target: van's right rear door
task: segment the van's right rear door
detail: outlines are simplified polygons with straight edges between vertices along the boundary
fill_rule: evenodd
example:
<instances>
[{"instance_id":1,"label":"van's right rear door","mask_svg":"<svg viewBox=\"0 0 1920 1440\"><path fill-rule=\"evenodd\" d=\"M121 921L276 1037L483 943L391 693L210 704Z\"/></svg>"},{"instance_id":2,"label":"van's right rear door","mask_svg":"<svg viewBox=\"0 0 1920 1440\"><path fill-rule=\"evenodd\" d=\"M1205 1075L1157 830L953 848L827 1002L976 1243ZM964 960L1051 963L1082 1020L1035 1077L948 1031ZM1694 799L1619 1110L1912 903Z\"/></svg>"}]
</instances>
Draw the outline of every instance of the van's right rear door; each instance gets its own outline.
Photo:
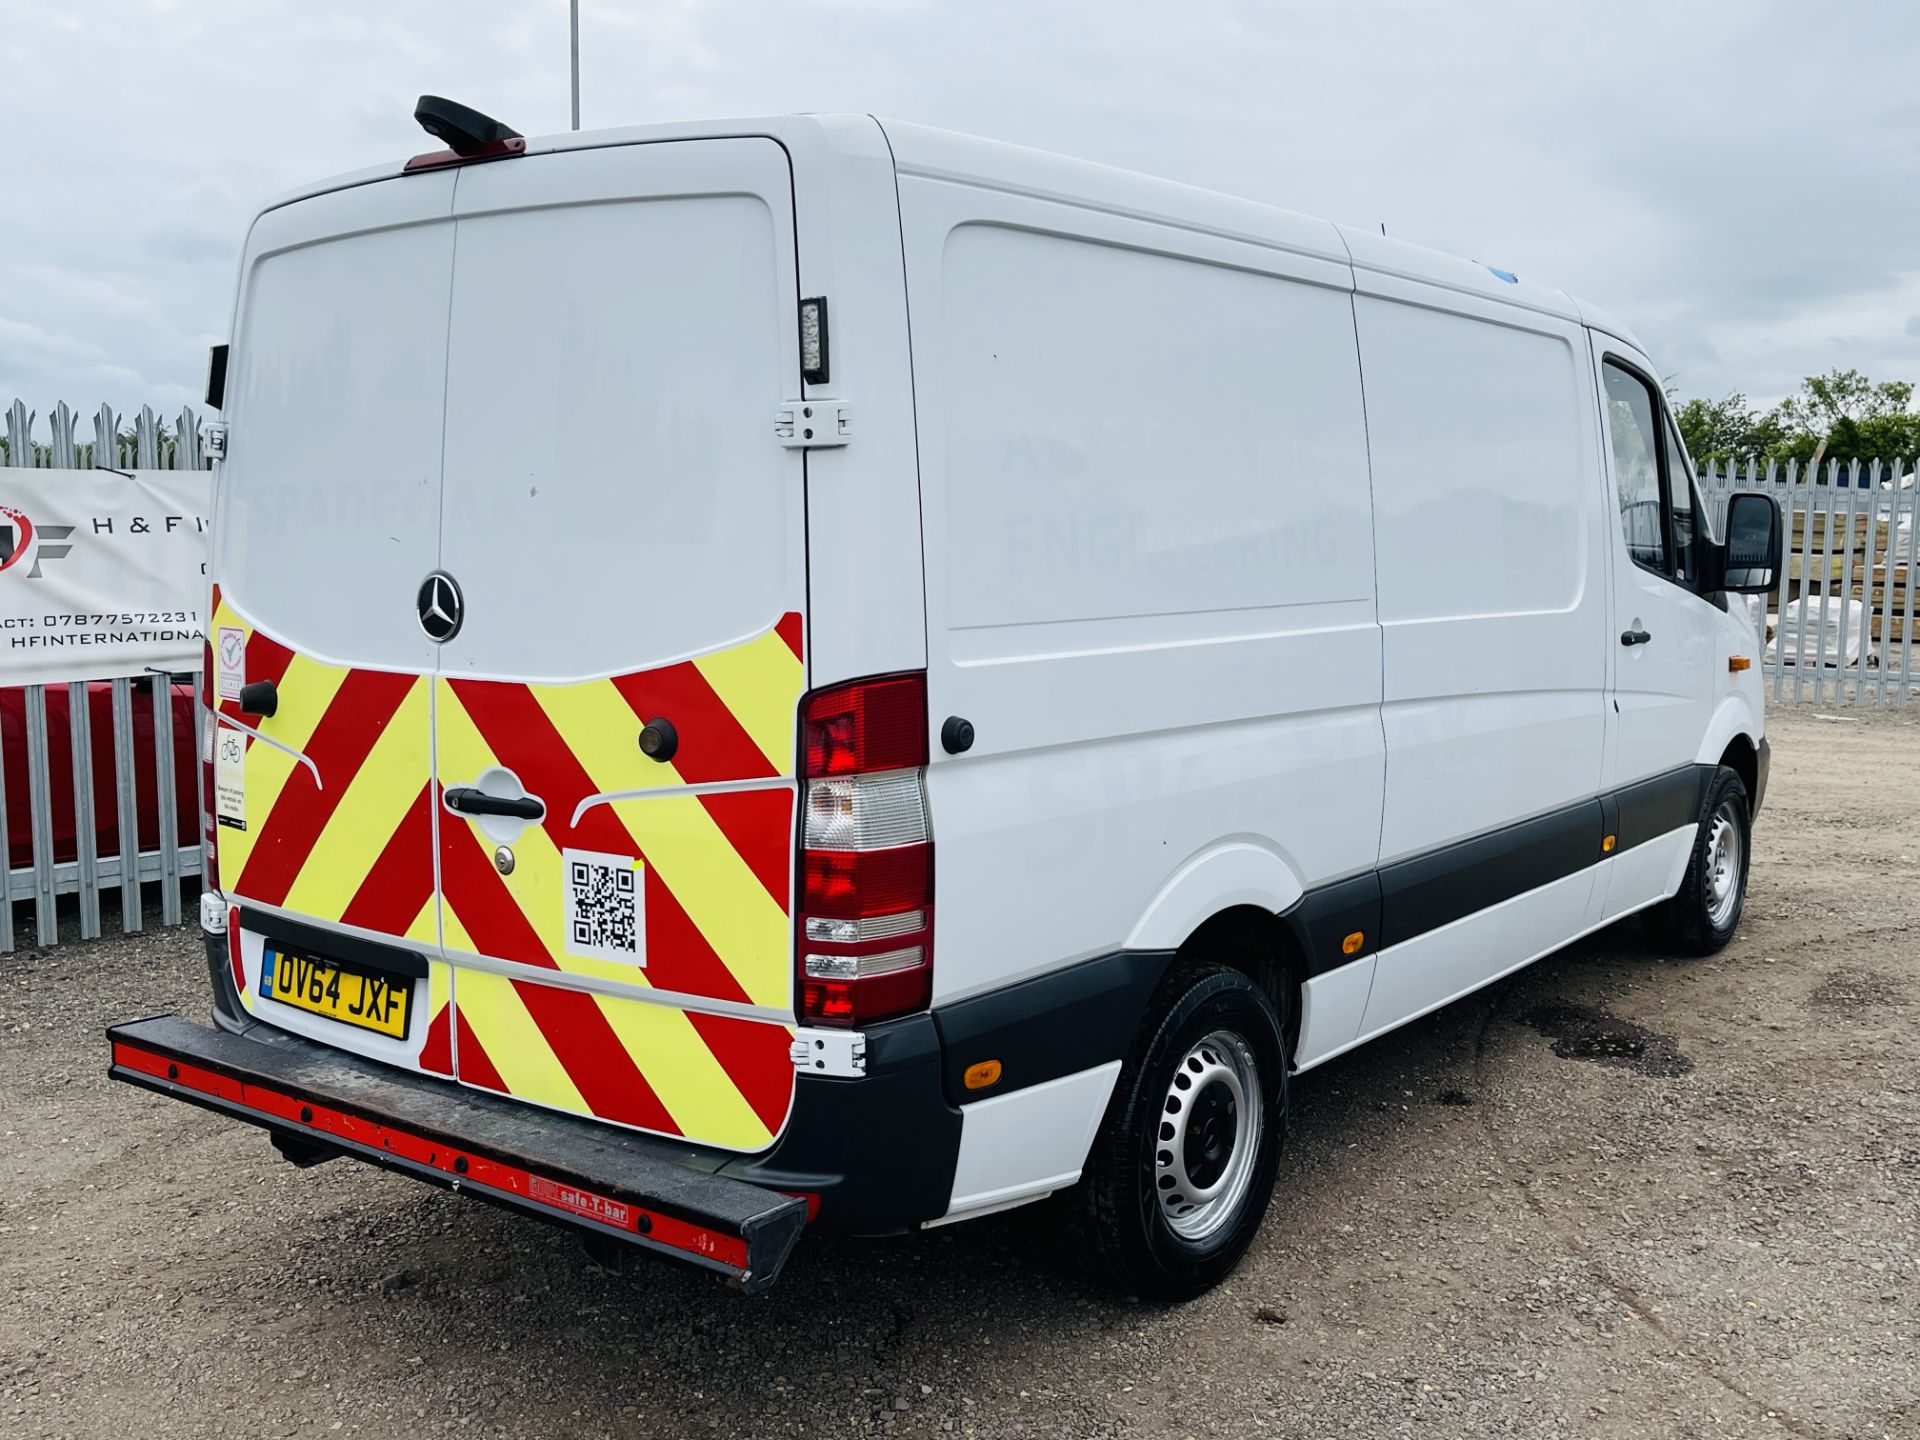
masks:
<instances>
[{"instance_id":1,"label":"van's right rear door","mask_svg":"<svg viewBox=\"0 0 1920 1440\"><path fill-rule=\"evenodd\" d=\"M459 587L460 628L441 645L434 709L443 952L454 967L456 1073L461 1081L553 1108L740 1152L761 1149L783 1130L794 1086L792 892L796 707L804 686L804 453L780 446L773 424L780 403L801 396L791 180L786 152L771 139L737 138L598 147L466 167L459 172L449 337L440 570ZM669 750L641 746L649 722Z\"/></svg>"}]
</instances>

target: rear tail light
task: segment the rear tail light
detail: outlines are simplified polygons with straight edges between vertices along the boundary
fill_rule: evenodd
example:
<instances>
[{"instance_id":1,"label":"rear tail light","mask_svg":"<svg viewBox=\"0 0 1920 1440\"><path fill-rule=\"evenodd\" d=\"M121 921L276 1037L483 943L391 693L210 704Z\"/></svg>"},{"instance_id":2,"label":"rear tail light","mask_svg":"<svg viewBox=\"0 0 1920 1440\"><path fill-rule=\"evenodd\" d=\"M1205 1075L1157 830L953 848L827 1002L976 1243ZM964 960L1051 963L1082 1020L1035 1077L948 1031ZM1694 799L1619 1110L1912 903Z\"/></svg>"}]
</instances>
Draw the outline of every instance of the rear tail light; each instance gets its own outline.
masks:
<instances>
[{"instance_id":1,"label":"rear tail light","mask_svg":"<svg viewBox=\"0 0 1920 1440\"><path fill-rule=\"evenodd\" d=\"M203 662L198 691L202 717L199 751L203 858L202 885L204 890L217 891L219 886L214 755L217 742L214 697L214 662L211 641L203 644Z\"/></svg>"},{"instance_id":2,"label":"rear tail light","mask_svg":"<svg viewBox=\"0 0 1920 1440\"><path fill-rule=\"evenodd\" d=\"M802 902L797 922L802 1018L811 1023L852 1026L923 1009L930 1001L933 946L933 858L924 785L928 749L924 674L914 673L858 681L808 695L802 709Z\"/></svg>"}]
</instances>

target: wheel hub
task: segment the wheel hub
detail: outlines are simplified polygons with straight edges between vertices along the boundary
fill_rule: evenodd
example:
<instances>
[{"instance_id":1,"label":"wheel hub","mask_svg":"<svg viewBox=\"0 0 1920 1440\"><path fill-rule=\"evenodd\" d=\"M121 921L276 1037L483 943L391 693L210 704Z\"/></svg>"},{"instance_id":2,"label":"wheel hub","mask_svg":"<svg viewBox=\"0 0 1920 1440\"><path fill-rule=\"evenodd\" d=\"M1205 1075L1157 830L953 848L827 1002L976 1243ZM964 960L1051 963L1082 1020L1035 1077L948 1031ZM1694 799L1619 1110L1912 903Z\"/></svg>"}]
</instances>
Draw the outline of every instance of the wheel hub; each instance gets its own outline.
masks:
<instances>
[{"instance_id":1,"label":"wheel hub","mask_svg":"<svg viewBox=\"0 0 1920 1440\"><path fill-rule=\"evenodd\" d=\"M1257 1063L1247 1042L1229 1031L1215 1031L1194 1045L1180 1061L1165 1093L1155 1152L1155 1193L1164 1219L1177 1236L1189 1240L1201 1240L1229 1222L1248 1190L1259 1146L1261 1122Z\"/></svg>"},{"instance_id":2,"label":"wheel hub","mask_svg":"<svg viewBox=\"0 0 1920 1440\"><path fill-rule=\"evenodd\" d=\"M1716 809L1710 821L1705 863L1705 897L1709 920L1716 930L1725 930L1731 922L1739 906L1742 883L1743 859L1743 839L1733 800L1727 800Z\"/></svg>"}]
</instances>

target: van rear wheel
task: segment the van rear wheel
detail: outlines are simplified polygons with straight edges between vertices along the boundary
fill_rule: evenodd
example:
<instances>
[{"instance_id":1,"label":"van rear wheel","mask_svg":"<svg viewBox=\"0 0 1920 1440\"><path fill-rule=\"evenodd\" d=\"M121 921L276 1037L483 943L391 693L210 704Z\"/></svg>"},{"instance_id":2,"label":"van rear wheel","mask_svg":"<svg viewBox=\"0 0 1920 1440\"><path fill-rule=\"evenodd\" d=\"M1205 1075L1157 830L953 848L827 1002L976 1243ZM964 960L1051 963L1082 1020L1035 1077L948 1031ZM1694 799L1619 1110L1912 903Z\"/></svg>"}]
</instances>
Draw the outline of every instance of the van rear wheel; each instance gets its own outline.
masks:
<instances>
[{"instance_id":1,"label":"van rear wheel","mask_svg":"<svg viewBox=\"0 0 1920 1440\"><path fill-rule=\"evenodd\" d=\"M1720 766L1708 788L1687 870L1677 894L1647 913L1647 929L1657 947L1690 957L1716 953L1731 940L1742 912L1749 870L1751 812L1748 792L1737 771Z\"/></svg>"},{"instance_id":2,"label":"van rear wheel","mask_svg":"<svg viewBox=\"0 0 1920 1440\"><path fill-rule=\"evenodd\" d=\"M1281 1021L1267 995L1244 974L1217 964L1179 964L1165 979L1125 1061L1081 1185L1081 1214L1108 1279L1129 1292L1163 1300L1189 1299L1214 1285L1240 1263L1266 1212L1285 1133L1287 1096L1286 1060Z\"/></svg>"}]
</instances>

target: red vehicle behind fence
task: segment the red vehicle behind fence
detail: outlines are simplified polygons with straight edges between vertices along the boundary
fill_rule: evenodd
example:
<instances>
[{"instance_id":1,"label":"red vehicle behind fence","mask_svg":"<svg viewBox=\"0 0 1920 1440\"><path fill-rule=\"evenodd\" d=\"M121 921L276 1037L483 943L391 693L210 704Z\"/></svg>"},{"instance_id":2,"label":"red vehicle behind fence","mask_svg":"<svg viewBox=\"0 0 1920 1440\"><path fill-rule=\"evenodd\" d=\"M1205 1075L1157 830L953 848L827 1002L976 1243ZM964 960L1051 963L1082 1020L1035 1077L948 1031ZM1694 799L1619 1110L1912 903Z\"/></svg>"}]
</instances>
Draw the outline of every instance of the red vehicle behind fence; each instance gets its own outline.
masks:
<instances>
[{"instance_id":1,"label":"red vehicle behind fence","mask_svg":"<svg viewBox=\"0 0 1920 1440\"><path fill-rule=\"evenodd\" d=\"M6 737L0 753L3 760L8 867L14 869L32 868L33 852L27 748L26 688L0 686L0 733ZM111 681L97 681L87 684L89 736L93 782L93 828L97 855L117 855L120 845ZM77 859L69 690L66 685L49 685L45 693L52 831L55 863ZM189 850L198 844L197 759L194 748L194 685L177 679L171 686L173 781L179 846ZM153 691L147 681L136 681L132 688L132 736L139 850L150 851L158 847L159 826Z\"/></svg>"}]
</instances>

